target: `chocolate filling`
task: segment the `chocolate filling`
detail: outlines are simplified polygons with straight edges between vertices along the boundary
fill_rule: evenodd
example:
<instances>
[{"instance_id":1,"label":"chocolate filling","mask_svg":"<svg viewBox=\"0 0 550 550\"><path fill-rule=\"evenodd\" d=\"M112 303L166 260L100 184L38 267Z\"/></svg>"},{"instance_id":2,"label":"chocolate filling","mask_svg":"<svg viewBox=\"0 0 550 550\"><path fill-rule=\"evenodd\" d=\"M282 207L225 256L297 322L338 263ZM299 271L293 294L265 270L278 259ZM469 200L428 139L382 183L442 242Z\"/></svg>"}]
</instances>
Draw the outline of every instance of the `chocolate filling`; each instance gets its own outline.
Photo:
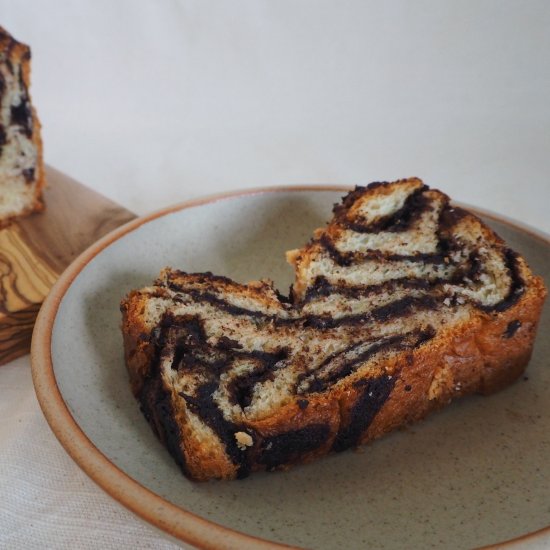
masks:
<instances>
[{"instance_id":1,"label":"chocolate filling","mask_svg":"<svg viewBox=\"0 0 550 550\"><path fill-rule=\"evenodd\" d=\"M514 320L510 322L509 322L505 331L502 336L507 339L512 338L520 327L521 327L521 322L518 320Z\"/></svg>"},{"instance_id":2,"label":"chocolate filling","mask_svg":"<svg viewBox=\"0 0 550 550\"><path fill-rule=\"evenodd\" d=\"M242 352L237 353L239 357L248 357L252 359L256 359L261 365L253 371L234 378L228 385L229 401L233 404L237 404L243 409L251 403L253 393L255 386L273 378L275 369L278 364L288 358L288 349L283 349L273 353L269 353L260 351Z\"/></svg>"},{"instance_id":3,"label":"chocolate filling","mask_svg":"<svg viewBox=\"0 0 550 550\"><path fill-rule=\"evenodd\" d=\"M297 393L304 394L324 391L340 380L348 376L360 366L377 354L387 352L395 352L418 347L435 336L436 332L433 327L402 335L391 336L375 342L364 351L346 360L345 356L351 353L365 343L355 344L340 352L333 354L320 364L318 368L311 374L299 377L298 384L303 386ZM330 364L341 357L345 359L331 369Z\"/></svg>"},{"instance_id":4,"label":"chocolate filling","mask_svg":"<svg viewBox=\"0 0 550 550\"><path fill-rule=\"evenodd\" d=\"M354 446L358 445L361 435L368 429L375 417L387 400L393 390L396 380L394 376L384 375L377 378L364 381L360 384L364 389L356 401L349 413L349 420L346 426L341 428L333 444L332 449L337 452L342 451Z\"/></svg>"},{"instance_id":5,"label":"chocolate filling","mask_svg":"<svg viewBox=\"0 0 550 550\"><path fill-rule=\"evenodd\" d=\"M276 315L248 309L231 304L214 294L193 289L189 290L170 282L167 287L176 292L186 293L197 302L207 302L231 315L248 317L265 322L272 322L281 326L301 323L307 327L326 329L333 328L342 324L360 324L372 318L377 321L384 321L396 316L409 314L416 306L422 309L437 309L437 298L428 296L416 297L407 297L367 313L343 316L335 319L327 315L306 315L302 317L282 318ZM308 290L302 304L312 300L318 296L326 296L335 293L352 298L390 291L395 287L428 290L446 282L441 278L429 279L404 278L386 281L378 285L359 287L332 284L322 277L318 277ZM505 249L505 263L512 279L511 287L507 297L495 305L487 306L475 301L476 306L485 311L503 311L517 302L524 290L524 283L519 270L516 253L509 249ZM468 260L447 282L454 284L462 284L465 277L473 281L478 280L482 272L482 264L477 252L473 250ZM446 252L429 255L435 263L445 263ZM454 207L452 216L454 220L463 210ZM444 249L453 248L455 244L442 240ZM400 258L410 260L412 256ZM295 304L296 308L301 304Z\"/></svg>"},{"instance_id":6,"label":"chocolate filling","mask_svg":"<svg viewBox=\"0 0 550 550\"><path fill-rule=\"evenodd\" d=\"M298 399L297 402L298 407L302 410L305 410L309 405L309 401L306 399Z\"/></svg>"},{"instance_id":7,"label":"chocolate filling","mask_svg":"<svg viewBox=\"0 0 550 550\"><path fill-rule=\"evenodd\" d=\"M438 306L438 300L429 294L417 297L413 296L407 296L383 306L378 307L372 311L372 317L375 322L385 322L395 317L408 316L416 310L435 310Z\"/></svg>"},{"instance_id":8,"label":"chocolate filling","mask_svg":"<svg viewBox=\"0 0 550 550\"><path fill-rule=\"evenodd\" d=\"M363 195L365 191L377 189L377 188L389 186L390 182L385 181L381 182L373 182L365 186L357 186L351 191L341 198L341 202L333 205L333 212L336 218L338 219L346 214L348 209Z\"/></svg>"},{"instance_id":9,"label":"chocolate filling","mask_svg":"<svg viewBox=\"0 0 550 550\"><path fill-rule=\"evenodd\" d=\"M323 368L326 367L341 355L346 355L363 344L356 344L345 350L331 356L324 361L319 367L305 382L305 388L299 391L300 394L321 392L325 390L350 374L360 365L379 353L390 350L395 351L402 349L401 345L406 336L396 335L372 344L368 349L352 358L339 364L337 367L330 369L328 372Z\"/></svg>"},{"instance_id":10,"label":"chocolate filling","mask_svg":"<svg viewBox=\"0 0 550 550\"><path fill-rule=\"evenodd\" d=\"M307 303L318 297L325 297L337 295L352 299L357 299L386 292L391 292L399 288L407 289L428 290L446 281L440 278L432 280L415 278L401 278L389 280L379 284L364 286L354 286L342 284L332 284L324 276L318 276L313 283L307 290L302 304Z\"/></svg>"},{"instance_id":11,"label":"chocolate filling","mask_svg":"<svg viewBox=\"0 0 550 550\"><path fill-rule=\"evenodd\" d=\"M28 95L27 90L22 77L20 73L19 83L21 90L20 103L17 105L12 105L10 111L10 123L13 125L17 125L21 127L24 133L29 139L32 137L33 129L32 112Z\"/></svg>"},{"instance_id":12,"label":"chocolate filling","mask_svg":"<svg viewBox=\"0 0 550 550\"><path fill-rule=\"evenodd\" d=\"M180 363L174 368L181 368L182 363L188 369L200 363L192 353L187 353L186 345L192 346L189 351L196 352L196 346L200 347L205 334L198 319L190 317L176 317L167 312L163 317L158 327L152 332L151 341L154 346L154 353L149 372L138 397L143 413L159 438L167 447L185 474L185 459L180 446L181 434L174 417L171 396L164 388L160 373L160 362L162 351L166 346L175 345L173 363ZM242 427L226 420L211 396L220 385L215 372L210 368L206 371L215 378L199 386L193 396L182 392L178 395L184 398L190 410L199 416L203 422L214 430L224 445L231 461L238 466L237 478L246 477L251 469L246 454L239 449L234 434L238 431L243 431ZM202 370L205 370L205 365L201 364Z\"/></svg>"},{"instance_id":13,"label":"chocolate filling","mask_svg":"<svg viewBox=\"0 0 550 550\"><path fill-rule=\"evenodd\" d=\"M417 297L406 297L368 312L363 313L346 315L336 318L330 315L306 315L302 317L296 317L282 318L276 315L271 315L258 311L254 311L230 304L226 301L210 293L190 290L186 292L198 303L206 302L231 315L238 315L273 323L278 326L293 325L320 329L329 329L344 325L359 325L366 322L375 321L379 322L388 320L395 317L409 315L416 308L424 310L437 309L438 302L435 297L428 295ZM423 284L411 282L411 286L421 288Z\"/></svg>"},{"instance_id":14,"label":"chocolate filling","mask_svg":"<svg viewBox=\"0 0 550 550\"><path fill-rule=\"evenodd\" d=\"M30 137L29 121L30 115L30 110L28 102L22 99L20 103L15 106L11 106L10 113L10 123L13 125L17 125L22 127L26 134Z\"/></svg>"},{"instance_id":15,"label":"chocolate filling","mask_svg":"<svg viewBox=\"0 0 550 550\"><path fill-rule=\"evenodd\" d=\"M158 330L153 338L154 351L148 374L145 378L137 398L142 412L158 438L167 448L183 472L187 474L185 457L181 447L181 433L175 417L171 401L171 394L164 386L160 373L160 356L164 343L163 330Z\"/></svg>"},{"instance_id":16,"label":"chocolate filling","mask_svg":"<svg viewBox=\"0 0 550 550\"><path fill-rule=\"evenodd\" d=\"M229 351L242 349L242 345L238 341L225 336L223 336L218 339L216 346L219 349Z\"/></svg>"},{"instance_id":17,"label":"chocolate filling","mask_svg":"<svg viewBox=\"0 0 550 550\"><path fill-rule=\"evenodd\" d=\"M368 261L408 262L421 263L436 265L450 262L446 253L439 252L431 253L424 253L418 252L410 255L404 254L399 254L374 250L361 253L355 252L342 252L337 249L331 239L325 234L318 241L327 252L333 261L339 266L346 267Z\"/></svg>"},{"instance_id":18,"label":"chocolate filling","mask_svg":"<svg viewBox=\"0 0 550 550\"><path fill-rule=\"evenodd\" d=\"M187 292L186 288L179 285L174 279L180 276L192 276L197 284L210 284L213 282L227 285L234 288L236 285L235 281L225 276L220 275L216 275L209 271L197 273L190 273L180 270L173 270L170 274L167 280L161 279L157 280L156 284L160 286L171 286L183 292Z\"/></svg>"},{"instance_id":19,"label":"chocolate filling","mask_svg":"<svg viewBox=\"0 0 550 550\"><path fill-rule=\"evenodd\" d=\"M7 141L7 136L4 128L0 123L0 157L2 154L2 150ZM0 101L1 99L1 93L0 95Z\"/></svg>"},{"instance_id":20,"label":"chocolate filling","mask_svg":"<svg viewBox=\"0 0 550 550\"><path fill-rule=\"evenodd\" d=\"M393 318L404 316L408 316L416 310L436 310L439 304L437 299L429 295L424 295L418 297L408 296L385 305L374 309L369 312L346 315L336 318L329 315L320 315L316 316L312 315L304 318L304 326L319 329L331 329L340 326L360 325L370 322L385 322Z\"/></svg>"},{"instance_id":21,"label":"chocolate filling","mask_svg":"<svg viewBox=\"0 0 550 550\"><path fill-rule=\"evenodd\" d=\"M181 433L178 425L176 421L171 402L171 395L164 387L160 376L148 377L144 382L138 398L141 410L159 439L167 448L183 472L186 473L186 464L185 457L180 446L181 442Z\"/></svg>"},{"instance_id":22,"label":"chocolate filling","mask_svg":"<svg viewBox=\"0 0 550 550\"><path fill-rule=\"evenodd\" d=\"M191 297L196 302L208 303L224 311L233 316L245 316L267 320L275 319L275 316L267 314L261 311L255 311L239 306L234 305L212 293L195 289L186 289L172 282L168 282L166 286L172 291L185 294Z\"/></svg>"},{"instance_id":23,"label":"chocolate filling","mask_svg":"<svg viewBox=\"0 0 550 550\"><path fill-rule=\"evenodd\" d=\"M32 168L28 168L23 170L22 172L24 177L27 184L31 184L34 180L35 174L35 169L33 166ZM1 148L0 151L1 153Z\"/></svg>"},{"instance_id":24,"label":"chocolate filling","mask_svg":"<svg viewBox=\"0 0 550 550\"><path fill-rule=\"evenodd\" d=\"M220 352L206 343L206 337L200 318L193 316L185 316L175 317L168 314L163 323L173 323L166 326L164 340L166 346L173 348L173 352L171 366L172 370L187 372L207 370L211 373L218 374L228 367L229 361L226 353Z\"/></svg>"},{"instance_id":25,"label":"chocolate filling","mask_svg":"<svg viewBox=\"0 0 550 550\"><path fill-rule=\"evenodd\" d=\"M453 227L459 223L464 217L471 215L470 213L462 208L453 205L447 204L442 210L439 217L438 224L438 232L441 233L450 231Z\"/></svg>"},{"instance_id":26,"label":"chocolate filling","mask_svg":"<svg viewBox=\"0 0 550 550\"><path fill-rule=\"evenodd\" d=\"M246 429L228 420L224 417L222 412L213 400L212 396L218 387L218 381L213 381L200 385L192 396L181 392L179 395L186 401L187 407L215 432L225 447L226 452L232 463L238 467L237 476L240 479L248 476L250 472L250 464L248 458L248 454L239 449L235 435L236 432L243 431Z\"/></svg>"},{"instance_id":27,"label":"chocolate filling","mask_svg":"<svg viewBox=\"0 0 550 550\"><path fill-rule=\"evenodd\" d=\"M518 254L507 247L504 251L505 264L511 278L511 284L508 293L504 299L493 305L487 306L480 304L477 305L481 309L488 312L502 312L516 304L523 294L525 290L525 283L521 274L518 259Z\"/></svg>"},{"instance_id":28,"label":"chocolate filling","mask_svg":"<svg viewBox=\"0 0 550 550\"><path fill-rule=\"evenodd\" d=\"M365 188L356 187L355 191L350 192L344 199L341 207L335 207L333 210L336 216L336 221L343 226L355 232L363 233L386 232L402 232L408 230L411 226L425 210L429 208L431 203L424 193L428 188L426 185L412 192L405 201L402 207L393 213L386 216L381 217L370 222L363 220L351 222L347 218L347 214L349 209L353 204L364 192ZM388 184L386 183L381 183L366 189L373 189Z\"/></svg>"},{"instance_id":29,"label":"chocolate filling","mask_svg":"<svg viewBox=\"0 0 550 550\"><path fill-rule=\"evenodd\" d=\"M309 425L299 429L283 433L270 437L266 437L262 442L257 460L259 464L264 464L269 471L279 466L300 460L303 455L316 449L325 443L330 433L330 427L326 424L319 423Z\"/></svg>"}]
</instances>

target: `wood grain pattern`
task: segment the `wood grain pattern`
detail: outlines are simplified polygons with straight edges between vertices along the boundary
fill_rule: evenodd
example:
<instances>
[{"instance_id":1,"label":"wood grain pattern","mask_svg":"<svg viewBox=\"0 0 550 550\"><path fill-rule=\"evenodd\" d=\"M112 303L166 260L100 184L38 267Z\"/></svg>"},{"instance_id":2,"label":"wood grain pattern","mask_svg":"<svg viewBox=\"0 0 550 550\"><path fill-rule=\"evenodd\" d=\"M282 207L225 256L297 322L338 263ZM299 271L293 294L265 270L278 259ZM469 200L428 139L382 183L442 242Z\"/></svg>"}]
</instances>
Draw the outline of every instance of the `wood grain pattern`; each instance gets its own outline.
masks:
<instances>
[{"instance_id":1,"label":"wood grain pattern","mask_svg":"<svg viewBox=\"0 0 550 550\"><path fill-rule=\"evenodd\" d=\"M46 167L47 187L44 192L46 208L43 212L21 219L0 231L0 365L29 352L34 322L42 302L61 273L82 251L108 232L134 218L134 214L51 167Z\"/></svg>"}]
</instances>

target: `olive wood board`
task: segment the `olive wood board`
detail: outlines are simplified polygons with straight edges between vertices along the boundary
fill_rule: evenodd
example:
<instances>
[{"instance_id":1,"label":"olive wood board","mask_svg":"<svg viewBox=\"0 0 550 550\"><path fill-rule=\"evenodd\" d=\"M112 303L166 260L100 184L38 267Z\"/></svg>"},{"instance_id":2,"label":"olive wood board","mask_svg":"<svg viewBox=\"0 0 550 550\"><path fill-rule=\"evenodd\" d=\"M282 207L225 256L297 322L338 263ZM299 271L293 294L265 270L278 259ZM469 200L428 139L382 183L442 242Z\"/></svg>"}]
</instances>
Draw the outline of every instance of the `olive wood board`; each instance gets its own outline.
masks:
<instances>
[{"instance_id":1,"label":"olive wood board","mask_svg":"<svg viewBox=\"0 0 550 550\"><path fill-rule=\"evenodd\" d=\"M0 230L0 365L29 352L32 333L36 317L42 303L61 273L80 253L105 234L136 217L133 213L98 193L51 167L46 166L46 176L47 186L44 191L45 209L41 212L22 218Z\"/></svg>"}]
</instances>

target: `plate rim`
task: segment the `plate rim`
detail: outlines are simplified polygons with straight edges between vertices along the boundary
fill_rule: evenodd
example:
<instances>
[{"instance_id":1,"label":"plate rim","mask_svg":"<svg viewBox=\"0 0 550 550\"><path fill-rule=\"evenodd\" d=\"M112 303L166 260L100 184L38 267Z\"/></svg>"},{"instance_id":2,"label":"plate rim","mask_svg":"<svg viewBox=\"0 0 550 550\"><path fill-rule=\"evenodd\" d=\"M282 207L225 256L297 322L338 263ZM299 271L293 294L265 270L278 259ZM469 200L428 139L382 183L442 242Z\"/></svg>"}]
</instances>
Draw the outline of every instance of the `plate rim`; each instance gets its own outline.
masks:
<instances>
[{"instance_id":1,"label":"plate rim","mask_svg":"<svg viewBox=\"0 0 550 550\"><path fill-rule=\"evenodd\" d=\"M172 503L143 485L109 460L99 448L95 446L73 417L57 384L51 353L53 327L62 300L76 278L92 260L110 245L149 222L176 212L224 200L254 195L290 192L349 191L354 185L314 184L258 187L217 193L177 203L136 218L108 233L86 249L65 269L51 289L38 314L33 332L31 347L31 369L34 388L41 408L50 428L65 450L82 470L103 490L115 500L145 521L178 540L189 543L201 548L228 548L272 550L295 547L250 535L211 521ZM477 215L505 224L550 246L550 235L514 219L483 209L452 201L456 205L463 206ZM507 547L550 534L550 525L483 548Z\"/></svg>"}]
</instances>

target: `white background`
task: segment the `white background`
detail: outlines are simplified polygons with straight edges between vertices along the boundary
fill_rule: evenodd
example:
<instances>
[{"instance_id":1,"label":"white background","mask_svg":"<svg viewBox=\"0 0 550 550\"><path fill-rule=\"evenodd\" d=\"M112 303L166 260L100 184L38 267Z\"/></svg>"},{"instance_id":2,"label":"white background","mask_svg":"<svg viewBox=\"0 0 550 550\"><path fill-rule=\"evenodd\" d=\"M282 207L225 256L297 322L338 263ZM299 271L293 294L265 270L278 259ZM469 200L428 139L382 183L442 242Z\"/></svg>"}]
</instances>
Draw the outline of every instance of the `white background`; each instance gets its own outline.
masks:
<instances>
[{"instance_id":1,"label":"white background","mask_svg":"<svg viewBox=\"0 0 550 550\"><path fill-rule=\"evenodd\" d=\"M294 183L332 183L361 184L416 175L456 199L504 214L550 233L550 1L291 1L78 1L0 0L0 24L33 48L32 96L42 122L47 162L140 214L189 198L230 189ZM83 475L60 448L41 417L33 393L26 358L0 369L0 402L4 427L0 432L0 548L55 548L164 547L158 535L113 503ZM39 448L43 459L31 464L28 457Z\"/></svg>"},{"instance_id":2,"label":"white background","mask_svg":"<svg viewBox=\"0 0 550 550\"><path fill-rule=\"evenodd\" d=\"M294 183L364 183L416 175L457 199L509 215L549 232L548 200L550 196L550 4L546 1L318 1L280 0L270 1L49 1L0 1L0 21L18 38L33 48L33 97L43 123L46 161L141 214L179 200L227 189Z\"/></svg>"}]
</instances>

